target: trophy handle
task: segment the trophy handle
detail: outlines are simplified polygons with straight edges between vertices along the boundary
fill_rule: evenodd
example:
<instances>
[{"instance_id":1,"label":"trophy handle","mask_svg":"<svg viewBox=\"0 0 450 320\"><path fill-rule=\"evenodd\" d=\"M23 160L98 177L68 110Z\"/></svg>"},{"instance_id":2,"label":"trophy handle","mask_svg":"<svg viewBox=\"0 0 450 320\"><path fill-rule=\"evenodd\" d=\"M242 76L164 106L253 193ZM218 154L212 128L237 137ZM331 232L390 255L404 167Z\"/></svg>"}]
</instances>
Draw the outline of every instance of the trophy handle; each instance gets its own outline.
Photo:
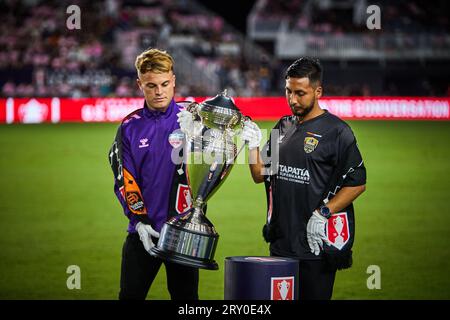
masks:
<instances>
[{"instance_id":1,"label":"trophy handle","mask_svg":"<svg viewBox=\"0 0 450 320\"><path fill-rule=\"evenodd\" d=\"M195 120L201 120L201 117L199 111L201 107L200 104L194 101L195 102L191 102L186 108L187 111L193 114Z\"/></svg>"}]
</instances>

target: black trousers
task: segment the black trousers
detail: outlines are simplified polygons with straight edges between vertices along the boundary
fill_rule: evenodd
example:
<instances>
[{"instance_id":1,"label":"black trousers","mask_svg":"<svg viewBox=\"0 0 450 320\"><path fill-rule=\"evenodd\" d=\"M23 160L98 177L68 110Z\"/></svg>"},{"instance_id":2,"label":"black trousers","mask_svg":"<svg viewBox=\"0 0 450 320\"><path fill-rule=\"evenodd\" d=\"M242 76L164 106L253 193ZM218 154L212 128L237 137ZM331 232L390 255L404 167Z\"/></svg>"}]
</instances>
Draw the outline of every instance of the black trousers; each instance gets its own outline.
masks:
<instances>
[{"instance_id":1,"label":"black trousers","mask_svg":"<svg viewBox=\"0 0 450 320\"><path fill-rule=\"evenodd\" d=\"M332 296L336 270L330 270L326 268L323 260L299 260L299 300L330 300Z\"/></svg>"},{"instance_id":2,"label":"black trousers","mask_svg":"<svg viewBox=\"0 0 450 320\"><path fill-rule=\"evenodd\" d=\"M122 257L120 287L119 300L144 300L163 262L165 264L167 279L167 287L172 300L198 300L198 291L199 273L198 269L164 261L160 259L153 257L146 251L137 233L129 233L125 241L122 252Z\"/></svg>"},{"instance_id":3,"label":"black trousers","mask_svg":"<svg viewBox=\"0 0 450 320\"><path fill-rule=\"evenodd\" d=\"M299 293L299 300L331 300L332 296L336 272L338 270L331 270L328 268L323 260L305 260L299 259L299 278L298 283ZM271 251L271 256L282 257L282 256L275 254Z\"/></svg>"}]
</instances>

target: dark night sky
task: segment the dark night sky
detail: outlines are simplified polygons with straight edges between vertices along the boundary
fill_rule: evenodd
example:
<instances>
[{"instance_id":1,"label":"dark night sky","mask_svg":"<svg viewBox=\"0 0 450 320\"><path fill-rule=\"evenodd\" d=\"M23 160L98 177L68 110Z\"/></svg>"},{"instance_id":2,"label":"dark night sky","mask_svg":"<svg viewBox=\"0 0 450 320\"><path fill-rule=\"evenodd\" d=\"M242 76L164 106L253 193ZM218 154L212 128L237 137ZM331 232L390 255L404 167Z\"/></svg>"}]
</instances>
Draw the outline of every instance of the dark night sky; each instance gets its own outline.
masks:
<instances>
[{"instance_id":1,"label":"dark night sky","mask_svg":"<svg viewBox=\"0 0 450 320\"><path fill-rule=\"evenodd\" d=\"M222 16L226 21L245 34L246 32L246 22L247 16L256 1L252 0L224 1L196 0L204 6Z\"/></svg>"}]
</instances>

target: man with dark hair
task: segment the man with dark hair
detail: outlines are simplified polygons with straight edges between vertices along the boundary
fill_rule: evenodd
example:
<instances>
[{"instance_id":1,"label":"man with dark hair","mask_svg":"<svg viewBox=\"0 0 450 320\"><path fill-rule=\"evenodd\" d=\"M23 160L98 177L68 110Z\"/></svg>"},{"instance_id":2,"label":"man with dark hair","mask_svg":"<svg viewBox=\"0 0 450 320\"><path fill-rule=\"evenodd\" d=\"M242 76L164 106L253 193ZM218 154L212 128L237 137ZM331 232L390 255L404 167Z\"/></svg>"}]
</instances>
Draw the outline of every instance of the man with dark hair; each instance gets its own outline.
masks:
<instances>
[{"instance_id":1,"label":"man with dark hair","mask_svg":"<svg viewBox=\"0 0 450 320\"><path fill-rule=\"evenodd\" d=\"M253 123L249 122L244 129L243 139L250 141L254 147L250 152L250 170L255 183L265 182L268 207L267 222L263 230L264 239L270 243L270 253L274 256L294 257L299 259L299 299L331 299L336 270L350 267L352 262L352 247L354 239L354 214L353 201L365 190L366 172L354 135L348 124L319 106L318 100L322 97L322 68L318 59L308 58L300 58L287 69L285 77L286 85L285 90L286 98L293 115L282 117L271 132L271 143L266 144L261 156L258 145L260 139L259 128ZM263 163L262 156L270 160Z\"/></svg>"}]
</instances>

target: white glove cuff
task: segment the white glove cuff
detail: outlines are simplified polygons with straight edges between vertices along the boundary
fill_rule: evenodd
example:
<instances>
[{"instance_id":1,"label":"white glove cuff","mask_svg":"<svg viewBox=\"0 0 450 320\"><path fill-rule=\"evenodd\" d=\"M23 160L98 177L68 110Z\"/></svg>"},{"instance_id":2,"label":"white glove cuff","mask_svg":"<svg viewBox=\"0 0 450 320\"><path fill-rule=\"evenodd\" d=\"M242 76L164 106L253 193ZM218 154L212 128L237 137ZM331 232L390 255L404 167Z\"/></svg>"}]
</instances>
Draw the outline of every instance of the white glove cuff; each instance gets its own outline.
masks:
<instances>
[{"instance_id":1,"label":"white glove cuff","mask_svg":"<svg viewBox=\"0 0 450 320\"><path fill-rule=\"evenodd\" d=\"M327 219L323 216L320 214L318 210L314 210L316 211L313 211L313 215L314 215L322 220L322 221L326 222L329 220Z\"/></svg>"}]
</instances>

